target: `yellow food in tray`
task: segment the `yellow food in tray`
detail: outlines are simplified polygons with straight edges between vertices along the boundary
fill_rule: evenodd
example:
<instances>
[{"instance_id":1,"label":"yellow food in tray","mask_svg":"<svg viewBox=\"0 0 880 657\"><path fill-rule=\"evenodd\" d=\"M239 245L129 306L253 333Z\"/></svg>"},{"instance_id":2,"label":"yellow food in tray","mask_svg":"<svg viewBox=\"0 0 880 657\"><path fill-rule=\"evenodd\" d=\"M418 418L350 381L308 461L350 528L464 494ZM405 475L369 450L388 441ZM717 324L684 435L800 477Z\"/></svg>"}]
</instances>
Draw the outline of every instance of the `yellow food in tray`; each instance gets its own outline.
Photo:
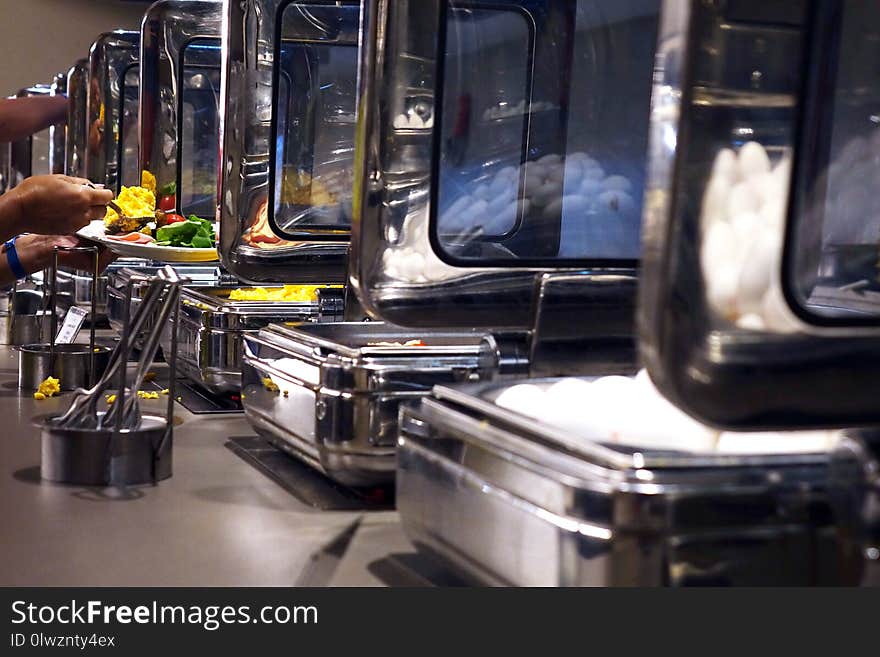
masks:
<instances>
[{"instance_id":1,"label":"yellow food in tray","mask_svg":"<svg viewBox=\"0 0 880 657\"><path fill-rule=\"evenodd\" d=\"M149 171L143 169L141 176L141 186L151 192L155 196L157 189L157 182L155 176Z\"/></svg>"},{"instance_id":2,"label":"yellow food in tray","mask_svg":"<svg viewBox=\"0 0 880 657\"><path fill-rule=\"evenodd\" d=\"M49 377L39 385L37 390L33 395L35 400L41 401L53 397L61 392L60 380L52 377Z\"/></svg>"},{"instance_id":3,"label":"yellow food in tray","mask_svg":"<svg viewBox=\"0 0 880 657\"><path fill-rule=\"evenodd\" d=\"M155 194L145 187L133 186L123 188L116 200L116 203L128 217L123 220L113 209L108 209L104 219L107 232L112 234L136 232L144 228L144 222L132 221L132 219L147 218L154 221L156 204Z\"/></svg>"},{"instance_id":4,"label":"yellow food in tray","mask_svg":"<svg viewBox=\"0 0 880 657\"><path fill-rule=\"evenodd\" d=\"M280 288L245 288L234 290L229 294L229 301L269 301L292 302L305 302L317 300L317 290L328 286L314 285L286 285Z\"/></svg>"}]
</instances>

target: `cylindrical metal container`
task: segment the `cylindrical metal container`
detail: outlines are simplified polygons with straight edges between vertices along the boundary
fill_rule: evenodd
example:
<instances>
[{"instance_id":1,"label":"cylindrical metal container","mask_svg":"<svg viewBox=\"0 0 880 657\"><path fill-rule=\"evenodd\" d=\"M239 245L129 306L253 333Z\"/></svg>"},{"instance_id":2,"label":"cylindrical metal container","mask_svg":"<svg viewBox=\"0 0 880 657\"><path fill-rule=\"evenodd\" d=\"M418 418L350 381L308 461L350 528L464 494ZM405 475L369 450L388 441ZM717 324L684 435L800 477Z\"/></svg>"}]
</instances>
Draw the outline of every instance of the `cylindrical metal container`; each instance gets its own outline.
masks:
<instances>
[{"instance_id":1,"label":"cylindrical metal container","mask_svg":"<svg viewBox=\"0 0 880 657\"><path fill-rule=\"evenodd\" d=\"M27 344L19 347L19 389L28 390L36 390L38 386L50 376L59 380L62 391L70 391L89 387L102 376L109 362L112 351L107 347L96 346L93 352L89 345L71 344L56 344L54 348L54 365L51 346L47 344ZM90 378L90 364L93 353L95 370L94 375Z\"/></svg>"},{"instance_id":2,"label":"cylindrical metal container","mask_svg":"<svg viewBox=\"0 0 880 657\"><path fill-rule=\"evenodd\" d=\"M44 480L60 483L94 486L116 486L148 484L169 478L172 473L172 435L167 429L167 419L156 416L143 416L139 430L116 432L110 430L70 429L53 426L51 417L37 418L36 423L41 429L41 476Z\"/></svg>"},{"instance_id":3,"label":"cylindrical metal container","mask_svg":"<svg viewBox=\"0 0 880 657\"><path fill-rule=\"evenodd\" d=\"M39 343L49 334L51 321L51 311L43 308L43 295L39 290L21 289L11 292L9 300L7 314L6 344L13 345L19 345Z\"/></svg>"}]
</instances>

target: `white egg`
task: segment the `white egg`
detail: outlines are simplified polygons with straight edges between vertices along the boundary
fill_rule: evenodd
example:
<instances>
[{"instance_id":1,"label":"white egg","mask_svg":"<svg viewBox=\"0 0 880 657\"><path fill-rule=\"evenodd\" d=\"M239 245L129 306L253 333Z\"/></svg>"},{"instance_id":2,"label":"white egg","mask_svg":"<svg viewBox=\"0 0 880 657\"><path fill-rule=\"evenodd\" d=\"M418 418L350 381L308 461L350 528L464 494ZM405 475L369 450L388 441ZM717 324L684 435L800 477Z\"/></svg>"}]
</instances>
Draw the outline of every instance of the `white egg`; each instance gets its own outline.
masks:
<instances>
[{"instance_id":1,"label":"white egg","mask_svg":"<svg viewBox=\"0 0 880 657\"><path fill-rule=\"evenodd\" d=\"M483 218L490 204L484 199L477 199L465 211L460 214L460 217L465 227L469 227Z\"/></svg>"},{"instance_id":2,"label":"white egg","mask_svg":"<svg viewBox=\"0 0 880 657\"><path fill-rule=\"evenodd\" d=\"M609 191L617 191L629 193L633 187L632 183L624 176L616 175L612 175L604 179L601 184L603 189Z\"/></svg>"},{"instance_id":3,"label":"white egg","mask_svg":"<svg viewBox=\"0 0 880 657\"><path fill-rule=\"evenodd\" d=\"M749 142L740 149L738 156L739 168L740 172L743 177L750 177L770 172L771 168L771 162L764 147L760 144L756 142Z\"/></svg>"},{"instance_id":4,"label":"white egg","mask_svg":"<svg viewBox=\"0 0 880 657\"><path fill-rule=\"evenodd\" d=\"M496 179L503 179L510 180L519 178L520 172L519 167L507 166L500 170L496 175Z\"/></svg>"},{"instance_id":5,"label":"white egg","mask_svg":"<svg viewBox=\"0 0 880 657\"><path fill-rule=\"evenodd\" d=\"M504 194L495 196L488 201L489 204L487 209L490 214L501 211L511 203L514 199Z\"/></svg>"},{"instance_id":6,"label":"white egg","mask_svg":"<svg viewBox=\"0 0 880 657\"><path fill-rule=\"evenodd\" d=\"M761 235L763 231L763 224L761 219L757 213L751 212L747 212L735 216L730 220L730 224L734 231L738 239L746 242L758 239Z\"/></svg>"},{"instance_id":7,"label":"white egg","mask_svg":"<svg viewBox=\"0 0 880 657\"><path fill-rule=\"evenodd\" d=\"M535 191L531 198L532 203L536 206L543 207L562 195L563 187L561 183L553 181L548 181Z\"/></svg>"},{"instance_id":8,"label":"white egg","mask_svg":"<svg viewBox=\"0 0 880 657\"><path fill-rule=\"evenodd\" d=\"M473 195L476 199L480 199L487 200L492 196L491 189L489 184L484 183L481 184L474 190Z\"/></svg>"},{"instance_id":9,"label":"white egg","mask_svg":"<svg viewBox=\"0 0 880 657\"><path fill-rule=\"evenodd\" d=\"M551 165L559 165L562 161L562 157L557 154L550 154L542 157L537 160L537 163L544 166Z\"/></svg>"},{"instance_id":10,"label":"white egg","mask_svg":"<svg viewBox=\"0 0 880 657\"><path fill-rule=\"evenodd\" d=\"M539 387L532 384L519 384L511 387L505 390L497 397L495 402L498 406L533 417L540 417L544 411L545 392Z\"/></svg>"},{"instance_id":11,"label":"white egg","mask_svg":"<svg viewBox=\"0 0 880 657\"><path fill-rule=\"evenodd\" d=\"M737 300L740 272L740 267L729 264L719 264L712 269L710 275L706 277L706 294L710 306L720 317L729 321L735 321L739 315Z\"/></svg>"},{"instance_id":12,"label":"white egg","mask_svg":"<svg viewBox=\"0 0 880 657\"><path fill-rule=\"evenodd\" d=\"M741 312L761 314L765 294L774 280L778 275L778 265L781 261L781 256L779 250L779 243L771 233L760 234L747 246L739 281L738 296L738 306Z\"/></svg>"},{"instance_id":13,"label":"white egg","mask_svg":"<svg viewBox=\"0 0 880 657\"><path fill-rule=\"evenodd\" d=\"M576 162L582 164L592 160L587 153L579 151L568 154L566 157L566 164L572 163Z\"/></svg>"},{"instance_id":14,"label":"white egg","mask_svg":"<svg viewBox=\"0 0 880 657\"><path fill-rule=\"evenodd\" d=\"M709 278L716 266L738 266L742 249L737 235L732 225L726 222L715 222L704 229L704 236L701 248L701 261L704 277Z\"/></svg>"},{"instance_id":15,"label":"white egg","mask_svg":"<svg viewBox=\"0 0 880 657\"><path fill-rule=\"evenodd\" d=\"M637 384L646 387L650 387L651 389L655 389L653 382L646 368L641 368L637 373L634 379Z\"/></svg>"},{"instance_id":16,"label":"white egg","mask_svg":"<svg viewBox=\"0 0 880 657\"><path fill-rule=\"evenodd\" d=\"M721 434L718 444L718 453L746 455L777 454L815 454L824 453L833 448L842 435L838 432L826 431L812 431L810 432L726 432Z\"/></svg>"},{"instance_id":17,"label":"white egg","mask_svg":"<svg viewBox=\"0 0 880 657\"><path fill-rule=\"evenodd\" d=\"M560 164L549 165L547 171L547 180L561 184L565 181L565 168L563 164L559 163Z\"/></svg>"},{"instance_id":18,"label":"white egg","mask_svg":"<svg viewBox=\"0 0 880 657\"><path fill-rule=\"evenodd\" d=\"M704 194L701 213L701 220L704 227L717 221L725 221L729 219L727 210L729 197L732 186L724 178L713 178L709 183Z\"/></svg>"},{"instance_id":19,"label":"white egg","mask_svg":"<svg viewBox=\"0 0 880 657\"><path fill-rule=\"evenodd\" d=\"M496 175L489 185L489 199L497 197L505 193L507 189L511 186L511 181L505 177Z\"/></svg>"},{"instance_id":20,"label":"white egg","mask_svg":"<svg viewBox=\"0 0 880 657\"><path fill-rule=\"evenodd\" d=\"M635 447L693 452L706 452L714 449L717 439L717 431L709 428L695 420L661 397L648 395L644 391L639 395L629 400L629 411L617 422L618 442Z\"/></svg>"},{"instance_id":21,"label":"white egg","mask_svg":"<svg viewBox=\"0 0 880 657\"><path fill-rule=\"evenodd\" d=\"M551 220L558 217L563 214L570 215L572 219L571 224L579 227L583 225L583 220L581 215L589 211L590 205L589 199L579 195L568 195L561 198L557 198L545 207L543 213L543 217L547 220ZM579 215L577 218L571 215Z\"/></svg>"},{"instance_id":22,"label":"white egg","mask_svg":"<svg viewBox=\"0 0 880 657\"><path fill-rule=\"evenodd\" d=\"M726 148L718 152L714 161L711 174L711 178L729 184L733 184L737 182L738 172L738 162L736 154L732 149Z\"/></svg>"},{"instance_id":23,"label":"white egg","mask_svg":"<svg viewBox=\"0 0 880 657\"><path fill-rule=\"evenodd\" d=\"M637 212L638 208L636 202L630 195L625 192L612 190L603 192L598 196L597 201L601 208L624 216L630 216Z\"/></svg>"},{"instance_id":24,"label":"white egg","mask_svg":"<svg viewBox=\"0 0 880 657\"><path fill-rule=\"evenodd\" d=\"M740 214L759 211L761 204L761 200L756 191L748 181L743 181L733 186L730 191L727 204L727 217L733 217Z\"/></svg>"},{"instance_id":25,"label":"white egg","mask_svg":"<svg viewBox=\"0 0 880 657\"><path fill-rule=\"evenodd\" d=\"M518 215L519 204L517 200L507 202L500 210L495 211L490 208L485 226L486 233L490 235L502 235L510 231L515 225Z\"/></svg>"},{"instance_id":26,"label":"white egg","mask_svg":"<svg viewBox=\"0 0 880 657\"><path fill-rule=\"evenodd\" d=\"M606 175L605 170L597 163L595 164L586 164L583 170L583 175L585 178L595 180L600 182L605 179Z\"/></svg>"},{"instance_id":27,"label":"white egg","mask_svg":"<svg viewBox=\"0 0 880 657\"><path fill-rule=\"evenodd\" d=\"M584 178L578 191L580 195L590 198L598 196L602 191L601 183L598 179Z\"/></svg>"},{"instance_id":28,"label":"white egg","mask_svg":"<svg viewBox=\"0 0 880 657\"><path fill-rule=\"evenodd\" d=\"M545 178L543 168L537 171L533 171L530 167L526 175L523 189L524 193L527 197L531 197L535 195L540 188L544 185Z\"/></svg>"},{"instance_id":29,"label":"white egg","mask_svg":"<svg viewBox=\"0 0 880 657\"><path fill-rule=\"evenodd\" d=\"M764 203L759 212L759 215L766 230L771 230L780 234L782 233L785 224L786 216L786 205L775 202Z\"/></svg>"}]
</instances>

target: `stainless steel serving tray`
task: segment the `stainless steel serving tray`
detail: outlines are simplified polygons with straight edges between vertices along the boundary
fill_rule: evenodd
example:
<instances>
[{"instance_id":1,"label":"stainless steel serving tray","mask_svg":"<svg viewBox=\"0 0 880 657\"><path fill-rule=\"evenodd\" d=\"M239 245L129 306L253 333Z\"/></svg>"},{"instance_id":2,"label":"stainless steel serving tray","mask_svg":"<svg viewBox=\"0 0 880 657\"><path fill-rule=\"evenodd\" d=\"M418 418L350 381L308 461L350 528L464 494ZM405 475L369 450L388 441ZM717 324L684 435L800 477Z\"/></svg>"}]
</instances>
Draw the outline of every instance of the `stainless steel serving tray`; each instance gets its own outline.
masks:
<instances>
[{"instance_id":1,"label":"stainless steel serving tray","mask_svg":"<svg viewBox=\"0 0 880 657\"><path fill-rule=\"evenodd\" d=\"M293 326L273 325L245 339L242 398L246 416L259 434L346 486L365 486L392 482L396 462L397 416L401 404L420 400L435 384L474 380L481 376L481 331L411 330L376 322L368 323L334 323ZM402 343L420 338L427 346L383 346L375 343Z\"/></svg>"},{"instance_id":2,"label":"stainless steel serving tray","mask_svg":"<svg viewBox=\"0 0 880 657\"><path fill-rule=\"evenodd\" d=\"M180 324L178 328L178 369L186 377L217 394L237 392L241 388L242 344L243 337L275 322L305 322L317 319L320 307L317 301L297 302L229 301L230 292L242 286L185 288L181 296ZM171 325L164 335L163 344L170 343Z\"/></svg>"},{"instance_id":3,"label":"stainless steel serving tray","mask_svg":"<svg viewBox=\"0 0 880 657\"><path fill-rule=\"evenodd\" d=\"M155 274L162 266L141 261L137 263L128 262L126 266L109 270L107 274L107 316L112 329L121 332L125 319L125 309L128 284L134 276L147 276ZM190 279L189 287L215 286L221 283L224 275L218 267L198 264L179 264L174 267L178 272ZM135 284L133 291L131 312L134 313L146 288L144 283Z\"/></svg>"},{"instance_id":4,"label":"stainless steel serving tray","mask_svg":"<svg viewBox=\"0 0 880 657\"><path fill-rule=\"evenodd\" d=\"M397 505L405 530L418 549L437 558L473 582L496 585L575 586L591 585L784 584L856 584L863 568L861 552L844 549L834 486L857 488L862 482L831 480L836 460L855 458L851 452L785 455L741 456L641 450L620 446L609 446L578 439L519 414L499 407L492 402L502 387L498 383L438 388L418 406L401 410L397 481ZM855 474L859 467L841 469Z\"/></svg>"}]
</instances>

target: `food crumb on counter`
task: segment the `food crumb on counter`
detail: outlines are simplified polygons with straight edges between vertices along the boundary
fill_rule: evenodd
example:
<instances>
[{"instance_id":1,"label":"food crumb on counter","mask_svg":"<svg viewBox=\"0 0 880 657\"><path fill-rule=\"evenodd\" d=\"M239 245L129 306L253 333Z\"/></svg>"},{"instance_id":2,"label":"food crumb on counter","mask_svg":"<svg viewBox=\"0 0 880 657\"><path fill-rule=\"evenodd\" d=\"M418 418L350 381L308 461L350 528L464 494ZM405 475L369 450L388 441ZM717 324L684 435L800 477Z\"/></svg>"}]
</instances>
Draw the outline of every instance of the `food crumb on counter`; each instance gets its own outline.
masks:
<instances>
[{"instance_id":1,"label":"food crumb on counter","mask_svg":"<svg viewBox=\"0 0 880 657\"><path fill-rule=\"evenodd\" d=\"M53 397L61 392L60 380L50 376L39 385L33 396L35 400L41 401Z\"/></svg>"},{"instance_id":2,"label":"food crumb on counter","mask_svg":"<svg viewBox=\"0 0 880 657\"><path fill-rule=\"evenodd\" d=\"M136 392L139 399L148 400L152 400L159 399L160 395L159 391L146 391L140 390ZM116 402L117 396L116 394L106 395L105 399L108 404L112 404ZM160 393L163 394L168 394L167 390Z\"/></svg>"},{"instance_id":3,"label":"food crumb on counter","mask_svg":"<svg viewBox=\"0 0 880 657\"><path fill-rule=\"evenodd\" d=\"M270 377L266 377L262 379L262 384L265 389L270 392L274 392L276 393L280 391L279 387Z\"/></svg>"},{"instance_id":4,"label":"food crumb on counter","mask_svg":"<svg viewBox=\"0 0 880 657\"><path fill-rule=\"evenodd\" d=\"M166 396L170 394L170 389L166 388L161 391L161 394Z\"/></svg>"}]
</instances>

